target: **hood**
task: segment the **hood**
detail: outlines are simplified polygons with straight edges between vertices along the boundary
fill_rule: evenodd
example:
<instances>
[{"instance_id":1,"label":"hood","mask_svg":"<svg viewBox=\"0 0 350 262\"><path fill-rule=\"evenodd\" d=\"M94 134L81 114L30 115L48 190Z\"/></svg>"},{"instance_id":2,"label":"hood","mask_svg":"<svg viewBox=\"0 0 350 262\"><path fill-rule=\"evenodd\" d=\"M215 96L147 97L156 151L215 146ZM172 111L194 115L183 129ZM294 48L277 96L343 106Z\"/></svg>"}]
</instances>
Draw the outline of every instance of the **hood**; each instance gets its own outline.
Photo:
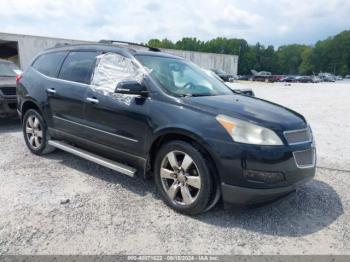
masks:
<instances>
[{"instance_id":1,"label":"hood","mask_svg":"<svg viewBox=\"0 0 350 262\"><path fill-rule=\"evenodd\" d=\"M12 86L15 87L16 85L16 77L9 77L5 76L7 77L0 76L0 88L1 86L12 87Z\"/></svg>"},{"instance_id":2,"label":"hood","mask_svg":"<svg viewBox=\"0 0 350 262\"><path fill-rule=\"evenodd\" d=\"M244 120L278 131L301 129L306 127L306 122L303 116L294 111L277 104L256 98L238 95L223 95L221 96L189 97L183 99L184 103L190 106L196 107L197 109L209 112L215 115L222 114L232 117L235 117Z\"/></svg>"}]
</instances>

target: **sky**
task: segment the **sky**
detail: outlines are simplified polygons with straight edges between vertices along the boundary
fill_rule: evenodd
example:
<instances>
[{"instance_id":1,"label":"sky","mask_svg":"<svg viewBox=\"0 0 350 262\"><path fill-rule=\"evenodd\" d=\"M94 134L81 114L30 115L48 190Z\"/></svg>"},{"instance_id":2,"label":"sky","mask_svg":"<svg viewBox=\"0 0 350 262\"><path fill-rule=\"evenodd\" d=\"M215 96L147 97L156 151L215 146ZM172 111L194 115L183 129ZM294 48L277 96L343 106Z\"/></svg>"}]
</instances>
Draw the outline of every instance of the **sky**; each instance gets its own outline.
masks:
<instances>
[{"instance_id":1,"label":"sky","mask_svg":"<svg viewBox=\"0 0 350 262\"><path fill-rule=\"evenodd\" d=\"M350 28L350 0L232 0L173 0L145 0L141 1L125 0L58 0L54 1L36 0L0 0L0 32L16 33L56 37L73 39L90 40L111 39L138 42L146 42L152 38L167 38L175 41L185 37L196 37L202 40L207 40L217 37L242 38L253 44L259 42L265 45L279 46L285 44L299 43L311 45L328 37Z\"/></svg>"}]
</instances>

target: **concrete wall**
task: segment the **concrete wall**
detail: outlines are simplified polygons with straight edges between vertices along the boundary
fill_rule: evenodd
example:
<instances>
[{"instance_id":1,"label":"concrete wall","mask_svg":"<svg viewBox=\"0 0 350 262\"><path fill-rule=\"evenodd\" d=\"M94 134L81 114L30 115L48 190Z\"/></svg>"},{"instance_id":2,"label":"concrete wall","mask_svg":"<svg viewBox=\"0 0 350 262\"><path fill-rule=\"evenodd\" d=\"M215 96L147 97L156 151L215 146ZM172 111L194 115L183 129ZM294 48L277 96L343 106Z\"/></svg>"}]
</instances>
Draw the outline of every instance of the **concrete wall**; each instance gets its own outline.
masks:
<instances>
[{"instance_id":1,"label":"concrete wall","mask_svg":"<svg viewBox=\"0 0 350 262\"><path fill-rule=\"evenodd\" d=\"M238 56L234 55L219 54L188 51L169 49L161 49L167 52L179 56L180 56L193 62L204 68L209 69L222 69L226 72L237 76L238 68Z\"/></svg>"},{"instance_id":2,"label":"concrete wall","mask_svg":"<svg viewBox=\"0 0 350 262\"><path fill-rule=\"evenodd\" d=\"M3 33L0 33L0 40L9 41L14 41L18 42L18 47L19 63L21 68L24 69L29 65L34 57L39 53L48 48L54 47L57 43L71 43L69 44L78 43L83 43L83 41L66 39L62 39L45 37L34 36Z\"/></svg>"},{"instance_id":3,"label":"concrete wall","mask_svg":"<svg viewBox=\"0 0 350 262\"><path fill-rule=\"evenodd\" d=\"M0 40L7 41L14 41L18 42L19 63L21 68L24 69L29 65L34 57L39 53L48 48L54 47L57 43L67 43L71 44L78 43L90 43L85 41L66 39L55 38L16 34L0 33ZM204 68L211 69L209 68L222 69L228 73L232 74L237 75L238 63L238 56L233 55L229 55L197 52L168 49L162 49L166 52L179 56L183 57L195 63Z\"/></svg>"}]
</instances>

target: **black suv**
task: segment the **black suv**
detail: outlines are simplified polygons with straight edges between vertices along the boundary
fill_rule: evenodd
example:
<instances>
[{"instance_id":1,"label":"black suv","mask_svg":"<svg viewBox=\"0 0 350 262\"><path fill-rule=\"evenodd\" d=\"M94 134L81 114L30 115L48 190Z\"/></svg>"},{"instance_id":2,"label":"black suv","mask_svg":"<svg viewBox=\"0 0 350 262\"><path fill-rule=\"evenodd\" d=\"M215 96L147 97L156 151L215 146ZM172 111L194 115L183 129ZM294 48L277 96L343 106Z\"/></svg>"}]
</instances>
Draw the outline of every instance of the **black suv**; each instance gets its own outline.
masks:
<instances>
[{"instance_id":1,"label":"black suv","mask_svg":"<svg viewBox=\"0 0 350 262\"><path fill-rule=\"evenodd\" d=\"M210 209L220 200L231 203L247 204L269 201L293 191L314 176L316 155L311 130L303 116L287 108L260 99L237 94L217 79L207 74L196 65L182 58L161 52L154 48L139 48L106 41L102 43L83 45L68 45L50 49L40 54L22 76L17 85L18 101L18 111L23 123L23 130L25 142L32 153L40 155L58 148L130 176L154 177L156 185L165 203L177 211L187 214L196 214Z\"/></svg>"}]
</instances>

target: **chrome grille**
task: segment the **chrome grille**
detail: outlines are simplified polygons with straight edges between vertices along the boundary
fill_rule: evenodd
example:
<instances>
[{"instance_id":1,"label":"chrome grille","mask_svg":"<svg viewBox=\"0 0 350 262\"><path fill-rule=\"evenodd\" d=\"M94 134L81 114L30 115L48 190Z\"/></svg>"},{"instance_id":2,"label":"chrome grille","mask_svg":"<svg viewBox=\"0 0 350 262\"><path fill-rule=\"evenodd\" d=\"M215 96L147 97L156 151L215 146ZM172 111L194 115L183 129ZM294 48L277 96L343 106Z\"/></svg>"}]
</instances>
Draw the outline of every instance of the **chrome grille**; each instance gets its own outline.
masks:
<instances>
[{"instance_id":1,"label":"chrome grille","mask_svg":"<svg viewBox=\"0 0 350 262\"><path fill-rule=\"evenodd\" d=\"M4 95L9 96L10 96L16 95L16 87L0 87L0 89Z\"/></svg>"},{"instance_id":2,"label":"chrome grille","mask_svg":"<svg viewBox=\"0 0 350 262\"><path fill-rule=\"evenodd\" d=\"M293 152L294 157L297 167L302 168L307 168L314 167L315 163L316 156L315 153L315 149L313 148L311 148L306 150Z\"/></svg>"},{"instance_id":3,"label":"chrome grille","mask_svg":"<svg viewBox=\"0 0 350 262\"><path fill-rule=\"evenodd\" d=\"M284 135L289 145L304 143L311 142L312 140L312 136L310 128L305 128L307 129L296 130L290 131L286 131L285 130Z\"/></svg>"}]
</instances>

